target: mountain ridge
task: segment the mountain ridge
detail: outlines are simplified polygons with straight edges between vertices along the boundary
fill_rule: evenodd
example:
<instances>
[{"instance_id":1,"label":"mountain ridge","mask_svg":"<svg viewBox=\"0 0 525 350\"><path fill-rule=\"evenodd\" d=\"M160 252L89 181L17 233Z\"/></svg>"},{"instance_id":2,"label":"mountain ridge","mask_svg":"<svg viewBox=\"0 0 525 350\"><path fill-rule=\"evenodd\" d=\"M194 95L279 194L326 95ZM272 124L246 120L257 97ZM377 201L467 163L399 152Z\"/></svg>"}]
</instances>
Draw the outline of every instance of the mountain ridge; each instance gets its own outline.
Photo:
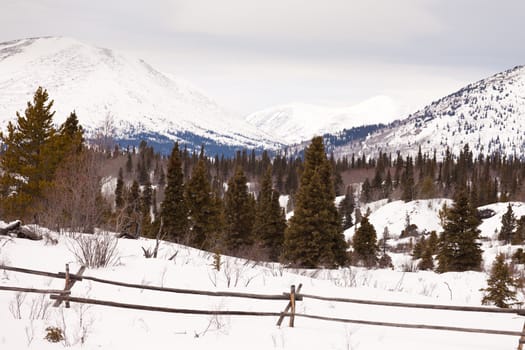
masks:
<instances>
[{"instance_id":1,"label":"mountain ridge","mask_svg":"<svg viewBox=\"0 0 525 350\"><path fill-rule=\"evenodd\" d=\"M8 120L14 120L16 111L22 112L26 102L32 99L32 95L38 86L44 87L54 101L55 122L61 123L74 109L88 135L94 136L98 127L108 122L112 123L118 139L132 139L134 134L145 133L173 142L178 141L189 144L195 148L200 147L189 138L180 135L190 135L219 150L223 144L226 148L237 147L276 149L281 145L271 136L244 122L242 118L230 112L202 93L181 80L173 80L143 60L133 58L113 50L91 46L71 38L61 37L40 37L8 41L0 44L0 121L4 128Z\"/></svg>"},{"instance_id":2,"label":"mountain ridge","mask_svg":"<svg viewBox=\"0 0 525 350\"><path fill-rule=\"evenodd\" d=\"M482 153L487 154L495 152L509 156L522 156L525 152L525 119L525 66L515 66L515 67L470 84L450 94L435 101L404 119L395 121L364 138L336 148L335 153L339 156L354 154L374 156L381 151L394 153L398 151L404 154L416 154L420 146L424 153L431 153L436 149L438 158L442 158L447 147L456 155L467 143L475 155Z\"/></svg>"}]
</instances>

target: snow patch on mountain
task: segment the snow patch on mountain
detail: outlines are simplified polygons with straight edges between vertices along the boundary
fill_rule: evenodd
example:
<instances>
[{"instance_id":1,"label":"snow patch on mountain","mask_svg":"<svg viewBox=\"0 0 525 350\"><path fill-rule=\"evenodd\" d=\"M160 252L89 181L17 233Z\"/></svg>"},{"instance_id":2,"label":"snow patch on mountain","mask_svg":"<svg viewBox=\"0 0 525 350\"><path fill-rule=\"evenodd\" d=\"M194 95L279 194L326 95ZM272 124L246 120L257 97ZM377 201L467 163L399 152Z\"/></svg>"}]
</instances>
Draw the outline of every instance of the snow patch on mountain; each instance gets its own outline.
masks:
<instances>
[{"instance_id":1,"label":"snow patch on mountain","mask_svg":"<svg viewBox=\"0 0 525 350\"><path fill-rule=\"evenodd\" d=\"M70 112L75 110L84 128L91 134L110 119L113 123L118 138L126 138L139 133L157 134L172 140L180 139L180 133L190 133L228 145L275 148L279 145L268 135L245 122L242 118L223 108L210 98L187 83L167 76L140 59L133 58L112 50L90 46L70 38L56 37L26 39L0 43L0 127L5 128L7 121L15 118L15 111L22 112L38 86L45 87L54 103L56 123L62 123Z\"/></svg>"},{"instance_id":2,"label":"snow patch on mountain","mask_svg":"<svg viewBox=\"0 0 525 350\"><path fill-rule=\"evenodd\" d=\"M437 101L399 122L395 122L370 136L365 140L340 147L335 151L339 155L357 154L376 155L380 151L393 153L400 150L403 154L415 154L420 146L424 152L432 153L436 149L438 158L442 158L447 147L456 155L467 143L475 155L482 153L486 154L497 152L503 154L521 157L525 151L525 137L523 116L525 115L525 67L519 66L467 86L452 94Z\"/></svg>"},{"instance_id":3,"label":"snow patch on mountain","mask_svg":"<svg viewBox=\"0 0 525 350\"><path fill-rule=\"evenodd\" d=\"M353 106L341 108L336 108L309 104L297 103L273 107L246 116L247 121L266 133L272 134L284 143L289 144L299 143L311 139L313 136L336 132L354 127L373 124L388 123L400 117L402 110L393 99L387 96L377 96Z\"/></svg>"}]
</instances>

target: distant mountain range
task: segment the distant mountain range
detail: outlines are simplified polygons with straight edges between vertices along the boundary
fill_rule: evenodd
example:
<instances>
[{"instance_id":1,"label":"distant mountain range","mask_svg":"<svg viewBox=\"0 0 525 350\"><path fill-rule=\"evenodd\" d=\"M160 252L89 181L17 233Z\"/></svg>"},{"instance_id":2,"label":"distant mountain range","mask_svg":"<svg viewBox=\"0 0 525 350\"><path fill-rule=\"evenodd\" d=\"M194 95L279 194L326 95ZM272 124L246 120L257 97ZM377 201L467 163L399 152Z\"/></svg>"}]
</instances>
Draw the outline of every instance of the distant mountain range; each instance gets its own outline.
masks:
<instances>
[{"instance_id":1,"label":"distant mountain range","mask_svg":"<svg viewBox=\"0 0 525 350\"><path fill-rule=\"evenodd\" d=\"M458 91L436 101L405 119L390 124L359 140L355 140L335 148L336 155L360 154L375 155L380 151L393 153L399 151L403 154L416 154L420 145L423 152L431 153L436 149L438 157L442 157L447 147L456 155L467 143L474 154L499 152L501 154L523 158L525 154L525 67L519 66L466 86Z\"/></svg>"},{"instance_id":2,"label":"distant mountain range","mask_svg":"<svg viewBox=\"0 0 525 350\"><path fill-rule=\"evenodd\" d=\"M373 156L380 151L389 152L415 153L420 146L424 152L438 151L438 158L447 146L456 154L467 142L475 154L497 152L522 157L525 151L525 68L520 66L472 84L435 102L404 119L392 121L401 114L393 100L385 96L376 97L354 106L343 108L333 108L302 104L293 104L269 108L243 117L229 111L186 82L162 73L145 62L108 49L94 47L69 38L57 37L46 37L17 40L0 43L0 129L4 129L8 120L15 119L16 111L22 112L38 86L45 87L55 102L56 122L61 123L74 109L89 136L93 137L102 126L109 124L113 127L117 141L122 145L137 144L143 139L164 153L169 152L175 139L193 149L204 144L209 154L222 153L230 155L240 148L278 150L285 147L297 154L314 135L324 135L329 150L339 156L352 154Z\"/></svg>"},{"instance_id":3,"label":"distant mountain range","mask_svg":"<svg viewBox=\"0 0 525 350\"><path fill-rule=\"evenodd\" d=\"M171 149L174 139L186 144L191 148L205 144L208 151L229 153L241 147L275 149L282 145L272 137L220 106L210 98L184 81L171 78L157 70L145 62L108 49L93 47L70 38L46 37L11 41L0 44L0 128L4 128L8 120L14 120L16 111L22 112L38 86L46 88L54 104L56 122L60 123L75 109L82 125L91 136L110 119L114 127L116 138L122 143L138 143L142 137L159 148Z\"/></svg>"},{"instance_id":4,"label":"distant mountain range","mask_svg":"<svg viewBox=\"0 0 525 350\"><path fill-rule=\"evenodd\" d=\"M246 117L247 121L263 131L272 134L285 144L294 144L309 140L315 135L332 134L338 133L345 129L349 130L355 127L378 124L387 124L400 116L399 106L390 98L386 96L378 96L349 107L337 108L297 103L273 107L253 113Z\"/></svg>"}]
</instances>

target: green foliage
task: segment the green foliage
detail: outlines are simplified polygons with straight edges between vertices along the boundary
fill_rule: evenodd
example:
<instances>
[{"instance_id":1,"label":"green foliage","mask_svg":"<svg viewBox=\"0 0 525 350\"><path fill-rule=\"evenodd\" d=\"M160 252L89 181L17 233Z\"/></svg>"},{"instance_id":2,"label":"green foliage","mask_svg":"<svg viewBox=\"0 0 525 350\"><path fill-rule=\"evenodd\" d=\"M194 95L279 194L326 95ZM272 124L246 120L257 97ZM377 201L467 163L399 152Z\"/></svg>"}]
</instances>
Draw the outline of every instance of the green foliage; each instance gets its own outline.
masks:
<instances>
[{"instance_id":1,"label":"green foliage","mask_svg":"<svg viewBox=\"0 0 525 350\"><path fill-rule=\"evenodd\" d=\"M52 181L54 173L54 167L57 161L51 158L57 132L53 126L52 119L55 113L50 111L54 101L48 101L47 91L39 87L34 95L32 103L28 101L24 116L17 113L16 124L8 123L7 128L7 134L0 133L0 142L4 144L5 151L0 160L0 167L3 173L0 179L0 191L1 201L4 217L11 218L20 215L28 218L34 214L34 205L40 197L44 188Z\"/></svg>"},{"instance_id":2,"label":"green foliage","mask_svg":"<svg viewBox=\"0 0 525 350\"><path fill-rule=\"evenodd\" d=\"M430 240L427 240L426 244L423 249L420 262L418 264L418 268L421 270L433 270L434 268L433 253L433 249L431 245L430 244Z\"/></svg>"},{"instance_id":3,"label":"green foliage","mask_svg":"<svg viewBox=\"0 0 525 350\"><path fill-rule=\"evenodd\" d=\"M482 251L478 242L480 232L478 228L480 221L478 218L476 210L470 205L466 191L460 190L456 196L453 207L447 210L444 226L444 230L440 237L438 252L438 259L439 263L438 272L456 271L479 270L482 259Z\"/></svg>"},{"instance_id":4,"label":"green foliage","mask_svg":"<svg viewBox=\"0 0 525 350\"><path fill-rule=\"evenodd\" d=\"M508 244L512 241L513 235L517 225L515 216L512 207L509 202L506 213L502 216L501 223L501 228L498 236L498 240L501 240Z\"/></svg>"},{"instance_id":5,"label":"green foliage","mask_svg":"<svg viewBox=\"0 0 525 350\"><path fill-rule=\"evenodd\" d=\"M115 190L115 205L117 209L119 209L123 207L124 203L124 187L123 172L122 168L119 168L119 171L116 185Z\"/></svg>"},{"instance_id":6,"label":"green foliage","mask_svg":"<svg viewBox=\"0 0 525 350\"><path fill-rule=\"evenodd\" d=\"M228 189L225 195L224 204L225 222L224 243L226 251L230 253L237 253L253 244L253 238L252 233L255 214L255 199L248 193L247 186L247 180L240 166L228 183Z\"/></svg>"},{"instance_id":7,"label":"green foliage","mask_svg":"<svg viewBox=\"0 0 525 350\"><path fill-rule=\"evenodd\" d=\"M186 201L185 202L184 176L182 172L182 163L178 143L175 143L170 157L168 161L167 176L167 183L165 191L165 196L161 206L161 215L164 225L164 230L167 234L168 239L180 242L186 239L186 235L188 228L188 213Z\"/></svg>"},{"instance_id":8,"label":"green foliage","mask_svg":"<svg viewBox=\"0 0 525 350\"><path fill-rule=\"evenodd\" d=\"M364 216L361 221L359 228L355 232L352 243L354 251L354 254L358 261L361 261L364 265L368 267L375 266L377 263L377 257L379 249L377 243L377 235L374 226L368 221L368 216Z\"/></svg>"},{"instance_id":9,"label":"green foliage","mask_svg":"<svg viewBox=\"0 0 525 350\"><path fill-rule=\"evenodd\" d=\"M490 275L487 281L487 288L481 290L485 292L482 302L484 304L492 304L502 308L509 308L516 299L516 292L517 282L515 278L514 279L507 263L506 265L504 254L498 254L494 263L493 264Z\"/></svg>"},{"instance_id":10,"label":"green foliage","mask_svg":"<svg viewBox=\"0 0 525 350\"><path fill-rule=\"evenodd\" d=\"M347 245L344 239L338 213L334 203L335 196L332 178L332 168L326 157L322 137L314 137L310 145L306 151L304 169L302 173L294 214L285 233L285 238L282 257L284 261L295 266L308 267L317 267L321 266L330 267L344 265L347 261Z\"/></svg>"},{"instance_id":11,"label":"green foliage","mask_svg":"<svg viewBox=\"0 0 525 350\"><path fill-rule=\"evenodd\" d=\"M353 188L349 186L346 191L345 197L343 199L340 203L338 209L340 217L341 217L343 230L349 229L353 224L352 219L352 215L355 209L355 204Z\"/></svg>"},{"instance_id":12,"label":"green foliage","mask_svg":"<svg viewBox=\"0 0 525 350\"><path fill-rule=\"evenodd\" d=\"M220 213L216 205L216 200L211 190L211 186L208 177L208 171L202 154L199 160L186 187L186 196L188 211L190 237L189 244L200 249L210 249L215 239L216 234L220 231L220 221L219 217Z\"/></svg>"},{"instance_id":13,"label":"green foliage","mask_svg":"<svg viewBox=\"0 0 525 350\"><path fill-rule=\"evenodd\" d=\"M271 261L277 261L281 254L281 250L284 239L284 232L286 228L286 221L284 212L279 203L279 193L272 188L272 168L269 166L261 182L261 190L257 200L255 221L253 231L255 239L260 245Z\"/></svg>"},{"instance_id":14,"label":"green foliage","mask_svg":"<svg viewBox=\"0 0 525 350\"><path fill-rule=\"evenodd\" d=\"M525 264L525 253L523 249L522 248L518 248L514 254L512 255L512 259L513 263L518 264Z\"/></svg>"}]
</instances>

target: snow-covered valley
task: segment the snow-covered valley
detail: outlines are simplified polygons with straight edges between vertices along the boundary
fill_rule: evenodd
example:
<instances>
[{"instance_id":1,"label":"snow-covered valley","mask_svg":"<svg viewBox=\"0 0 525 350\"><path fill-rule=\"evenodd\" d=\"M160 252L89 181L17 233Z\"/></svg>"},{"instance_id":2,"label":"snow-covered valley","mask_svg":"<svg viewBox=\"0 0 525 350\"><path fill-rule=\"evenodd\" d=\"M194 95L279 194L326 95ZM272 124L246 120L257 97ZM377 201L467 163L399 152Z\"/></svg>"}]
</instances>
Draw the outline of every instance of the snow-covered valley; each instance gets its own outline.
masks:
<instances>
[{"instance_id":1,"label":"snow-covered valley","mask_svg":"<svg viewBox=\"0 0 525 350\"><path fill-rule=\"evenodd\" d=\"M497 349L516 348L519 337L430 330L420 330L341 323L296 317L294 329L289 327L287 318L281 327L276 327L277 317L185 315L123 309L72 303L70 309L50 307L48 296L0 291L1 324L0 345L6 349L52 349L57 347L94 349L165 348L205 349L213 347L223 349L318 349L430 349ZM313 270L289 269L277 264L263 263L222 256L220 272L214 269L214 254L171 243L161 242L158 259L144 259L142 247L151 249L156 241L144 239L134 240L118 239L115 263L106 268L88 269L84 275L143 285L213 291L232 291L275 295L290 291L290 285L303 285L302 293L322 296L384 301L451 305L480 306L483 293L479 290L486 286L487 271L453 272L441 274L428 271L414 271L407 268L412 258L406 253L392 253L394 269L369 269L359 267L348 267L335 270ZM297 312L339 318L400 323L491 329L520 332L525 320L518 315L397 308L369 305L339 303L306 299L297 302ZM258 300L178 294L112 286L85 280L73 285L72 296L146 305L203 310L233 310L281 312L286 305L285 301ZM33 241L0 236L0 264L53 272L64 271L65 263L70 263L73 274L80 268L71 250L75 240L70 235L39 229L48 235L49 240ZM407 213L419 229L440 229L437 213L444 201L440 199L407 202L376 202L369 205L372 211L370 218L380 237L383 227L388 227L392 237L387 243L393 247L403 240L397 238ZM506 207L506 202L485 206L496 213L481 224L485 270L489 269L498 251L509 254L519 247L499 245L494 236ZM63 289L63 280L0 270L0 285L55 289ZM49 325L63 329L65 336L62 345L50 343L43 338ZM511 204L517 216L525 214L524 204L516 202ZM352 235L352 228L346 232L348 238ZM519 302L525 298L519 293Z\"/></svg>"}]
</instances>

